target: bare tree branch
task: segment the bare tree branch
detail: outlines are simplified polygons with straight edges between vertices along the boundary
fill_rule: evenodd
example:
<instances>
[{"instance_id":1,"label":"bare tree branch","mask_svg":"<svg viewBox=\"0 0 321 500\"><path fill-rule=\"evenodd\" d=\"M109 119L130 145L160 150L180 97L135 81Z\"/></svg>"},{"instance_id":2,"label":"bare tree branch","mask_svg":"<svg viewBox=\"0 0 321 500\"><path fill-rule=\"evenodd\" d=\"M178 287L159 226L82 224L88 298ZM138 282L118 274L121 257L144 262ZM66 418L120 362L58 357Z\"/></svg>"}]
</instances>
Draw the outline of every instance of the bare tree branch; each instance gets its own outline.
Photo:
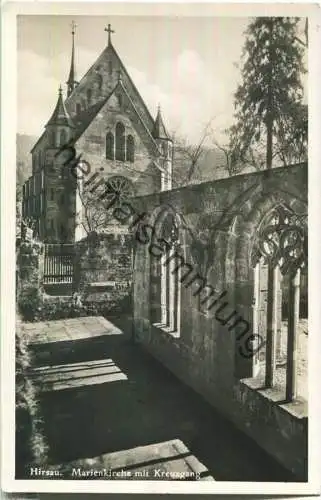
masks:
<instances>
[{"instance_id":1,"label":"bare tree branch","mask_svg":"<svg viewBox=\"0 0 321 500\"><path fill-rule=\"evenodd\" d=\"M182 185L189 184L195 175L197 169L206 150L205 143L211 136L212 132L212 125L214 118L211 118L202 130L199 140L194 144L189 142L187 138L182 136L176 132L171 133L174 141L174 149L175 155L174 164L176 175L180 169L180 180L179 184Z\"/></svg>"},{"instance_id":2,"label":"bare tree branch","mask_svg":"<svg viewBox=\"0 0 321 500\"><path fill-rule=\"evenodd\" d=\"M104 204L99 198L104 189L101 185L93 192L89 189L84 189L80 182L77 182L77 192L81 205L81 209L77 216L80 220L80 223L87 234L107 226L113 219L112 210L108 210Z\"/></svg>"}]
</instances>

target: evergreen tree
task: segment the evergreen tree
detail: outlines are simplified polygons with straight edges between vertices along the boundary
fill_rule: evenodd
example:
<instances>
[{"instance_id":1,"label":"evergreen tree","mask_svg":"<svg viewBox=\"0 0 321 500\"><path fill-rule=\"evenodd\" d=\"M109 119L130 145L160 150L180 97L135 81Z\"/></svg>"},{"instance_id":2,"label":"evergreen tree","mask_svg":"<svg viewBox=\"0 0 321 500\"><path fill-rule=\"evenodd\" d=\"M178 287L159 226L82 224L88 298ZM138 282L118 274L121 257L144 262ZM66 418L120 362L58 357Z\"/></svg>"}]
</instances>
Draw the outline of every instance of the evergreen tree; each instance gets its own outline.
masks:
<instances>
[{"instance_id":1,"label":"evergreen tree","mask_svg":"<svg viewBox=\"0 0 321 500\"><path fill-rule=\"evenodd\" d=\"M250 23L246 31L246 39L242 54L243 64L241 72L242 81L238 87L235 96L235 123L230 129L230 145L232 162L242 167L248 163L258 168L272 168L273 162L286 164L306 160L307 148L307 106L303 106L303 87L301 81L301 77L305 70L303 62L304 48L297 35L300 20L296 18L274 17L261 17L254 20Z\"/></svg>"}]
</instances>

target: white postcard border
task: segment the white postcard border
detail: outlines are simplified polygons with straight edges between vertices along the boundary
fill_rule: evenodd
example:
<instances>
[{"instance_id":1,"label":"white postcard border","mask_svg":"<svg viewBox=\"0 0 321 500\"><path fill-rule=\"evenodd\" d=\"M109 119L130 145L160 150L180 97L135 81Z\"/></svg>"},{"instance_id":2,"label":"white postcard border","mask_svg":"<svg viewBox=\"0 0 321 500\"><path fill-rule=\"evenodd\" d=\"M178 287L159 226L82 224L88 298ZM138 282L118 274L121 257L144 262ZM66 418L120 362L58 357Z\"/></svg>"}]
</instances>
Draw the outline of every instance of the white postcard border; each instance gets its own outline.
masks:
<instances>
[{"instance_id":1,"label":"white postcard border","mask_svg":"<svg viewBox=\"0 0 321 500\"><path fill-rule=\"evenodd\" d=\"M4 2L2 9L2 54L1 165L1 301L1 393L2 399L1 412L2 434L1 459L2 469L1 486L4 491L13 492L116 493L179 493L230 494L316 494L320 489L319 473L321 469L320 434L320 399L318 389L320 369L321 337L318 333L321 317L320 299L318 295L320 270L321 243L320 228L318 216L321 212L321 164L320 136L321 94L320 90L321 60L319 55L321 43L320 30L320 9L317 4L305 3L296 4L248 3L221 4L210 2L196 5L188 2L176 4L164 2L158 4L151 2L143 4L115 2L111 3L59 2L24 2ZM270 483L205 481L195 482L165 481L104 481L14 480L15 406L15 346L15 209L17 102L17 78L16 15L89 15L136 15L177 15L178 11L183 16L232 16L283 15L309 16L309 35L310 39L309 60L309 306L309 362L309 481L305 483Z\"/></svg>"}]
</instances>

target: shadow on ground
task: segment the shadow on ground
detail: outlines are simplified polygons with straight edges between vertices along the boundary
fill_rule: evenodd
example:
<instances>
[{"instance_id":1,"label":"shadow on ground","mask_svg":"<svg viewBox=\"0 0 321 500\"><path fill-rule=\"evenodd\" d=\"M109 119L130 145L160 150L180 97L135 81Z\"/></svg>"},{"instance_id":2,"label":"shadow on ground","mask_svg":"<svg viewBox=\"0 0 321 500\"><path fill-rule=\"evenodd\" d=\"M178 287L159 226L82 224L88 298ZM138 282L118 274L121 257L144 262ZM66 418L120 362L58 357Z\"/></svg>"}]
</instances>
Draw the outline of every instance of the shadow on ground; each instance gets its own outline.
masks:
<instances>
[{"instance_id":1,"label":"shadow on ground","mask_svg":"<svg viewBox=\"0 0 321 500\"><path fill-rule=\"evenodd\" d=\"M45 431L51 451L50 460L52 464L65 463L83 458L94 457L112 452L161 443L171 440L181 440L192 454L206 466L211 476L220 481L294 481L293 476L262 451L258 446L217 413L200 397L177 379L138 345L134 344L127 333L66 342L59 342L34 346L38 365L61 365L62 370L52 369L51 384L54 376L59 382L59 372L65 369L65 377L73 380L71 388L41 393L41 405L45 422ZM104 366L124 375L121 381L111 375L110 381L101 383L100 377L104 376ZM80 363L81 373L79 377L69 364ZM83 381L92 378L91 385L83 385ZM100 367L95 376L95 366Z\"/></svg>"}]
</instances>

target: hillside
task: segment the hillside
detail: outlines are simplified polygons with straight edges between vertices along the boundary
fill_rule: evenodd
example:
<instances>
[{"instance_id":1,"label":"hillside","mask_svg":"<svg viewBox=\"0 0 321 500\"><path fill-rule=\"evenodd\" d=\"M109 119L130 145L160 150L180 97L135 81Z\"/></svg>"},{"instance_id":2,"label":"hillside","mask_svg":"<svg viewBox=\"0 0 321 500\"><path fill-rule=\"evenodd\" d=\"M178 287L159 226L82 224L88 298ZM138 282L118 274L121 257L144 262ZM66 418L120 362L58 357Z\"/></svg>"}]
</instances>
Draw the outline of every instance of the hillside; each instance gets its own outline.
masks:
<instances>
[{"instance_id":1,"label":"hillside","mask_svg":"<svg viewBox=\"0 0 321 500\"><path fill-rule=\"evenodd\" d=\"M209 149L205 148L198 161L194 172L190 181L188 184L197 184L204 182L223 178L228 176L228 171L224 168L225 162L225 158L223 153L217 149ZM190 161L186 156L183 151L181 152L177 147L174 154L173 171L173 187L179 187L187 184L186 176L189 169Z\"/></svg>"},{"instance_id":2,"label":"hillside","mask_svg":"<svg viewBox=\"0 0 321 500\"><path fill-rule=\"evenodd\" d=\"M24 134L17 134L16 139L17 151L17 184L21 186L25 181L31 174L32 170L32 159L30 153L30 151L38 138Z\"/></svg>"}]
</instances>

